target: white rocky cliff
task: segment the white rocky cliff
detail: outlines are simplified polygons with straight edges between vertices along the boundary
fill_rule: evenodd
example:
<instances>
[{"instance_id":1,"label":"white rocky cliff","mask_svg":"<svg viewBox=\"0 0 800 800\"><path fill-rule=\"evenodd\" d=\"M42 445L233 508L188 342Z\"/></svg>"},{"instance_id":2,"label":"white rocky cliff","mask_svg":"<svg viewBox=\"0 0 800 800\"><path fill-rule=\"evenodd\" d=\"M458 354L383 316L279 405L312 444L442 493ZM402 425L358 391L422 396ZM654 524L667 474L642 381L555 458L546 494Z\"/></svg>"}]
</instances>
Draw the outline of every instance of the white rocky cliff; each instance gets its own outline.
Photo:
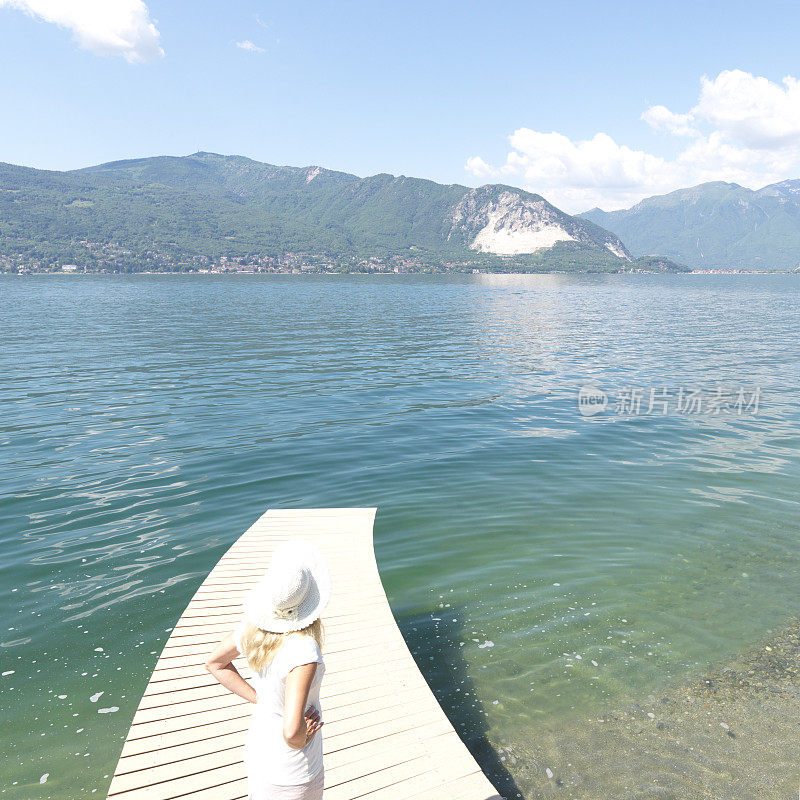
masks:
<instances>
[{"instance_id":1,"label":"white rocky cliff","mask_svg":"<svg viewBox=\"0 0 800 800\"><path fill-rule=\"evenodd\" d=\"M449 220L451 226L447 238L466 236L469 248L479 252L508 256L533 253L551 248L558 243L571 241L606 249L618 257L630 261L630 255L620 240L612 234L586 225L583 221L567 215L535 195L524 196L521 192L503 188L486 186L469 191L453 210Z\"/></svg>"}]
</instances>

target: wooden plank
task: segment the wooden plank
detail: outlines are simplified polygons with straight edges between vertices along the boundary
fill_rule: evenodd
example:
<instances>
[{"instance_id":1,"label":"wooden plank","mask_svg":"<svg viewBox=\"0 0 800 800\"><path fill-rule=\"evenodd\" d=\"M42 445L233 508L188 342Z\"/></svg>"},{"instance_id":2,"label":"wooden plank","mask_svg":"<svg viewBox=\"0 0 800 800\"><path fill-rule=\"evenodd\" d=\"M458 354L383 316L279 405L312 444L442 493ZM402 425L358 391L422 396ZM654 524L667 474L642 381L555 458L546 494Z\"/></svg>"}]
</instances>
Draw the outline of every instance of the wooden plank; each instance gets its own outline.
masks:
<instances>
[{"instance_id":1,"label":"wooden plank","mask_svg":"<svg viewBox=\"0 0 800 800\"><path fill-rule=\"evenodd\" d=\"M240 622L244 595L266 572L273 547L290 537L301 536L314 542L326 556L332 576L333 594L324 618L326 675L321 695L326 800L500 800L496 792L457 735L422 676L397 627L380 580L372 543L372 529L376 509L275 509L268 511L230 548L199 587L164 646L129 731L107 796L116 800L245 800L248 791L242 756L252 706L221 687L205 669L205 660L216 644ZM246 680L252 674L242 658L236 663Z\"/></svg>"}]
</instances>

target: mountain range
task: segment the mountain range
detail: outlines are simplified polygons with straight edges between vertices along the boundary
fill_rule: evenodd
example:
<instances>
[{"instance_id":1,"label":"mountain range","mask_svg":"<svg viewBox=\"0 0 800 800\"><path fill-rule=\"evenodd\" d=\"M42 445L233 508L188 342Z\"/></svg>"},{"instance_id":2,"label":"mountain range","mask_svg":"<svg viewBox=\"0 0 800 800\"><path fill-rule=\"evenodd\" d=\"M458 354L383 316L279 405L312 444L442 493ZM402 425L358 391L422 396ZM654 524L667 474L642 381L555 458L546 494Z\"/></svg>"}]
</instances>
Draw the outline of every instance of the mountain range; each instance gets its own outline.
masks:
<instances>
[{"instance_id":1,"label":"mountain range","mask_svg":"<svg viewBox=\"0 0 800 800\"><path fill-rule=\"evenodd\" d=\"M472 268L551 270L612 270L643 268L654 271L684 269L662 257L636 261L620 238L591 221L564 213L538 195L504 185L487 185L475 189L385 173L365 178L317 167L299 168L269 165L243 157L200 152L184 157L157 157L120 161L67 172L48 171L0 163L0 256L4 263L82 264L88 268L103 266L132 270L153 263L169 269L183 269L223 259L262 263L291 254L305 254L332 266L357 267L371 260L446 268Z\"/></svg>"},{"instance_id":2,"label":"mountain range","mask_svg":"<svg viewBox=\"0 0 800 800\"><path fill-rule=\"evenodd\" d=\"M365 178L316 166L301 168L270 165L243 157L200 152L184 157L165 156L119 161L61 173L0 163L0 266L74 263L92 269L190 269L224 263L257 264L287 263L287 257L332 269L369 269L400 265L403 269L617 271L621 270L676 271L690 268L792 270L800 266L800 180L788 180L753 191L734 183L713 182L645 199L626 210L606 212L597 208L572 217L537 194L497 183L476 188L381 173Z\"/></svg>"},{"instance_id":3,"label":"mountain range","mask_svg":"<svg viewBox=\"0 0 800 800\"><path fill-rule=\"evenodd\" d=\"M623 240L634 255L657 253L695 268L736 268L762 270L795 270L800 264L800 180L792 179L770 185L758 190L751 190L734 183L712 182L645 199L628 209L608 212L596 208L579 215L614 232Z\"/></svg>"}]
</instances>

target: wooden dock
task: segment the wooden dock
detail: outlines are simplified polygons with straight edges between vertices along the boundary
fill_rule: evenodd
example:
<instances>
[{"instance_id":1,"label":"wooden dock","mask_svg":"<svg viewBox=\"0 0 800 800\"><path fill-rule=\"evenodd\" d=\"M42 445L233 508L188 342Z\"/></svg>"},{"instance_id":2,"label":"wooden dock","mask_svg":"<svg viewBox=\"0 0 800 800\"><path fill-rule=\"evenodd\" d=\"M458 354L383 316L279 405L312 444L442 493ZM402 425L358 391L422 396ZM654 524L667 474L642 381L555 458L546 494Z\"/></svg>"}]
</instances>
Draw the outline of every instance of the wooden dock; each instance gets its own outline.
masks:
<instances>
[{"instance_id":1,"label":"wooden dock","mask_svg":"<svg viewBox=\"0 0 800 800\"><path fill-rule=\"evenodd\" d=\"M321 693L326 800L502 800L454 730L417 667L392 616L375 561L372 532L376 509L298 509L268 510L225 554L197 591L166 642L134 718L107 795L115 800L235 800L247 798L247 782L241 757L252 706L223 688L203 667L208 654L240 618L243 595L266 571L274 545L296 535L314 542L328 559L334 591L324 616L326 673ZM247 679L251 674L243 660L236 665Z\"/></svg>"}]
</instances>

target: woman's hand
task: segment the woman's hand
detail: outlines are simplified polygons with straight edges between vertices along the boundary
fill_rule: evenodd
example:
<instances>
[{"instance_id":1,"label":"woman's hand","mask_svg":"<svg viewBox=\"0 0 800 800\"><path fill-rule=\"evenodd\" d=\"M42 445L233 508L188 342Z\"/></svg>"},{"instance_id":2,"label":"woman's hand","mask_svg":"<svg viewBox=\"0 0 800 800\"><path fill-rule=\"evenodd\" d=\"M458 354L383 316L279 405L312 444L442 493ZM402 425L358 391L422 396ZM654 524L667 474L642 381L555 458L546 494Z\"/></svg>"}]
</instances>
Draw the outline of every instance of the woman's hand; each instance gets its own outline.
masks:
<instances>
[{"instance_id":1,"label":"woman's hand","mask_svg":"<svg viewBox=\"0 0 800 800\"><path fill-rule=\"evenodd\" d=\"M304 716L306 724L306 745L311 741L314 736L320 729L324 723L321 719L318 709L312 705L305 711Z\"/></svg>"}]
</instances>

